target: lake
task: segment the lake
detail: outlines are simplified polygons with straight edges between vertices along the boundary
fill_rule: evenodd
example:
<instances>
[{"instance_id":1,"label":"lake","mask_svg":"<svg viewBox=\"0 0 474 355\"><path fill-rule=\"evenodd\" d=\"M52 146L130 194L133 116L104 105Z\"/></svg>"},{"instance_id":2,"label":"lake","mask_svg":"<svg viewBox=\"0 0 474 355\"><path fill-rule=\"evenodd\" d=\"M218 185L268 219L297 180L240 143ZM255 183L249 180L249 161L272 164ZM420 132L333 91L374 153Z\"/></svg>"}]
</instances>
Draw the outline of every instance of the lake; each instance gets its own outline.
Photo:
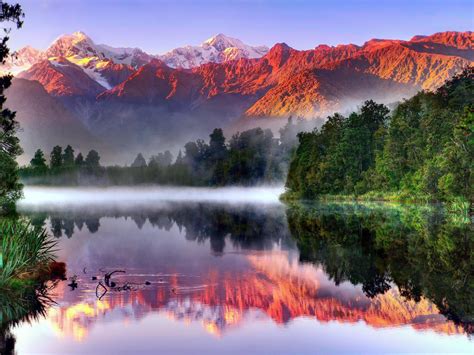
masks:
<instances>
[{"instance_id":1,"label":"lake","mask_svg":"<svg viewBox=\"0 0 474 355\"><path fill-rule=\"evenodd\" d=\"M285 205L277 200L282 188L226 189L162 188L62 189L28 187L18 213L31 219L33 225L44 226L58 241L58 260L66 262L68 280L57 283L48 292L49 302L41 312L5 330L17 354L44 353L114 354L119 353L305 354L341 352L345 353L446 352L469 353L473 348L473 241L472 224L447 213L438 206L426 207L377 204L324 203Z\"/></svg>"}]
</instances>

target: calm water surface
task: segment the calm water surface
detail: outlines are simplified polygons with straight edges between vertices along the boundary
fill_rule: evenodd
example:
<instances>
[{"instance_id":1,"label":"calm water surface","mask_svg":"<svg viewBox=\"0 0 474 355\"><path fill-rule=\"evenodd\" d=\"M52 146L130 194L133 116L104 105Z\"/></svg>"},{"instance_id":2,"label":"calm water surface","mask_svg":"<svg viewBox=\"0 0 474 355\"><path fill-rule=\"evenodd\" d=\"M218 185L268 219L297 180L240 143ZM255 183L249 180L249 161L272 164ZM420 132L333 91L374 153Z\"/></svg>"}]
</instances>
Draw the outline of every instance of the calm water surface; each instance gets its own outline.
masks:
<instances>
[{"instance_id":1,"label":"calm water surface","mask_svg":"<svg viewBox=\"0 0 474 355\"><path fill-rule=\"evenodd\" d=\"M473 350L472 329L472 225L449 219L438 211L423 211L390 206L333 204L287 207L278 202L279 189L182 190L160 189L61 190L29 188L19 208L21 214L30 218L35 225L44 225L59 241L58 259L66 262L68 278L76 277L77 289L70 288L71 280L60 282L49 294L56 304L47 306L44 315L12 327L11 334L17 354L46 353L114 354L119 353L270 353L322 353L447 352L468 353ZM126 271L112 275L107 292L97 283L114 270Z\"/></svg>"}]
</instances>

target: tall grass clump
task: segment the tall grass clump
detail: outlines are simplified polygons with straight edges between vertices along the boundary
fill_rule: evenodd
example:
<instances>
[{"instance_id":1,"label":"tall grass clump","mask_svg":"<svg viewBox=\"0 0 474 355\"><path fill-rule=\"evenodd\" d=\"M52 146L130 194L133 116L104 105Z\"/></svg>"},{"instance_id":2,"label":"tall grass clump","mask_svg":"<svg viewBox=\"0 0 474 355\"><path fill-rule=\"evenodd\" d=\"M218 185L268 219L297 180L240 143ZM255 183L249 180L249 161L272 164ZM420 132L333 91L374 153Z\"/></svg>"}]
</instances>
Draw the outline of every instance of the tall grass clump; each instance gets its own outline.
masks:
<instances>
[{"instance_id":1,"label":"tall grass clump","mask_svg":"<svg viewBox=\"0 0 474 355\"><path fill-rule=\"evenodd\" d=\"M20 280L29 280L37 278L42 272L46 271L50 264L54 259L55 249L57 242L50 237L44 229L38 229L33 227L28 223L22 220L5 220L0 222L0 239L1 244L0 257L0 288L8 288L13 286Z\"/></svg>"}]
</instances>

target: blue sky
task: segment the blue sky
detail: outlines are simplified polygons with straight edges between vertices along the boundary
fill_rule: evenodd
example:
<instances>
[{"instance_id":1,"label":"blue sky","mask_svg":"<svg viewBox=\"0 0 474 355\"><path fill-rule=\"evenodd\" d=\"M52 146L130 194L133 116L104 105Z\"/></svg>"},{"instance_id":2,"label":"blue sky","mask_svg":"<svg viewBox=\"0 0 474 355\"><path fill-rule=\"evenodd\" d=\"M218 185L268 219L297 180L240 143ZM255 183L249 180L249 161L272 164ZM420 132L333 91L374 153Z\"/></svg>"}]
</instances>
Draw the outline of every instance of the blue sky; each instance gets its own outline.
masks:
<instances>
[{"instance_id":1,"label":"blue sky","mask_svg":"<svg viewBox=\"0 0 474 355\"><path fill-rule=\"evenodd\" d=\"M387 38L408 39L417 34L430 34L436 32L450 30L464 31L474 29L474 0L413 0L409 1L359 0L340 1L320 0L307 1L301 0L286 1L280 0L184 0L26 0L16 0L21 3L26 13L25 24L21 30L12 32L10 45L15 50L28 44L43 50L60 34L82 30L96 42L117 46L135 46L155 55L185 44L198 44L217 33L223 33L254 45L264 44L271 46L278 42L285 42L296 49L308 49L322 43L333 45L344 43L361 44L371 38Z\"/></svg>"}]
</instances>

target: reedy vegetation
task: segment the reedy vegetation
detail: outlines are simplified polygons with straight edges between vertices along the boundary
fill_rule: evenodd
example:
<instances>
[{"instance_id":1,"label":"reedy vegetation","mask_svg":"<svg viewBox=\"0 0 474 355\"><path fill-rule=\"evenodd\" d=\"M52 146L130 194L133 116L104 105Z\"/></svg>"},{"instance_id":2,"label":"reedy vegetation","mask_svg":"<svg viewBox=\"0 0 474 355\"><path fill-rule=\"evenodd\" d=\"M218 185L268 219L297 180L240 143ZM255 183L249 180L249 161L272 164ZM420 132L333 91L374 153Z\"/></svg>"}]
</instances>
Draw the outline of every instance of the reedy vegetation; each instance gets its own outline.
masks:
<instances>
[{"instance_id":1,"label":"reedy vegetation","mask_svg":"<svg viewBox=\"0 0 474 355\"><path fill-rule=\"evenodd\" d=\"M14 280L20 280L33 279L46 272L50 262L54 261L54 254L57 241L54 240L42 229L33 228L30 224L23 220L5 220L0 222L0 230L2 234L1 254L2 258L0 265L0 288L14 287Z\"/></svg>"}]
</instances>

